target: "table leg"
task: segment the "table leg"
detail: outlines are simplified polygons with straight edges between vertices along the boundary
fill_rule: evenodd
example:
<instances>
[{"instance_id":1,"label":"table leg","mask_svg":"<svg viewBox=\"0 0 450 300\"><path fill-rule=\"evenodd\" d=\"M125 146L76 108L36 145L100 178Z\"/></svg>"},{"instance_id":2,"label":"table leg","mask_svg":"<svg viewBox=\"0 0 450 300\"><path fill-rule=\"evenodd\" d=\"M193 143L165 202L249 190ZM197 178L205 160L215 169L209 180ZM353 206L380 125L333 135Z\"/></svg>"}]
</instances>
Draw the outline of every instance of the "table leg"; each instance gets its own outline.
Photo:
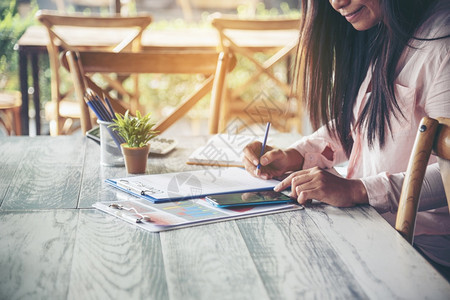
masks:
<instances>
[{"instance_id":1,"label":"table leg","mask_svg":"<svg viewBox=\"0 0 450 300\"><path fill-rule=\"evenodd\" d=\"M39 78L38 53L33 52L31 55L32 72L33 84L34 91L33 95L33 99L35 110L35 119L36 131L36 135L40 135L41 133L40 111L40 97Z\"/></svg>"},{"instance_id":2,"label":"table leg","mask_svg":"<svg viewBox=\"0 0 450 300\"><path fill-rule=\"evenodd\" d=\"M21 123L21 135L29 135L29 119L28 112L29 108L28 85L28 70L27 66L28 62L28 58L26 52L19 47L18 54L19 52L19 69L20 91L21 91L22 103L20 111Z\"/></svg>"}]
</instances>

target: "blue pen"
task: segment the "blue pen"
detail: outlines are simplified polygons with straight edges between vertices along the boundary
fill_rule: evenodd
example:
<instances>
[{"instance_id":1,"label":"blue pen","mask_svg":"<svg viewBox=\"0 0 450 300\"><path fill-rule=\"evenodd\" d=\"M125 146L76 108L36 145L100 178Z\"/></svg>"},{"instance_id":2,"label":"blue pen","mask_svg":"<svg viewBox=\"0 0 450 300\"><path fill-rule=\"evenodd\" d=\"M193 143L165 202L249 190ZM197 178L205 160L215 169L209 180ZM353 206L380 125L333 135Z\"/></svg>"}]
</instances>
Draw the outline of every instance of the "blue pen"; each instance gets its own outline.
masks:
<instances>
[{"instance_id":1,"label":"blue pen","mask_svg":"<svg viewBox=\"0 0 450 300\"><path fill-rule=\"evenodd\" d=\"M99 108L101 113L103 114L105 119L104 120L109 122L113 120L111 119L115 117L113 116L111 116L109 111L107 109L103 103L103 102L98 95L96 95L94 100Z\"/></svg>"},{"instance_id":2,"label":"blue pen","mask_svg":"<svg viewBox=\"0 0 450 300\"><path fill-rule=\"evenodd\" d=\"M112 119L116 118L115 117L114 109L113 108L109 99L105 96L104 95L104 99L108 106L111 113Z\"/></svg>"},{"instance_id":3,"label":"blue pen","mask_svg":"<svg viewBox=\"0 0 450 300\"><path fill-rule=\"evenodd\" d=\"M90 102L95 109L94 111L99 119L103 121L108 121L108 115L105 115L104 112L101 107L97 100L90 100Z\"/></svg>"},{"instance_id":4,"label":"blue pen","mask_svg":"<svg viewBox=\"0 0 450 300\"><path fill-rule=\"evenodd\" d=\"M265 133L263 144L262 144L260 156L258 165L257 166L257 170L260 170L261 166L260 160L264 153L265 148L269 131L270 126L270 122L267 122Z\"/></svg>"}]
</instances>

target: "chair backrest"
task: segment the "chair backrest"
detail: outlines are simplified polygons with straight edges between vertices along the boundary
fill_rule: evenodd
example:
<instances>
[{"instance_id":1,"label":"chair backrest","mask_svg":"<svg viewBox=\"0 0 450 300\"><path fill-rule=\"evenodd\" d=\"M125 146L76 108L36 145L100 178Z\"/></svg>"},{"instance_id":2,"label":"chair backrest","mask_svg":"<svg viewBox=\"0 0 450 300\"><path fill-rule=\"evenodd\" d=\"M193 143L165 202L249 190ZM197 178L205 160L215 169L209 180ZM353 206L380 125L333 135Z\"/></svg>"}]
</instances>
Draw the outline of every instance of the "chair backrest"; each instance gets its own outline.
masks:
<instances>
[{"instance_id":1,"label":"chair backrest","mask_svg":"<svg viewBox=\"0 0 450 300\"><path fill-rule=\"evenodd\" d=\"M256 19L240 19L236 17L218 15L213 17L211 23L218 31L220 39L220 44L222 51L235 55L239 55L250 61L256 69L248 79L232 89L224 102L231 104L235 99L239 99L249 88L251 84L257 82L261 75L267 76L275 85L281 89L288 100L291 96L289 59L294 55L298 42L298 34L300 22L299 19L286 18ZM274 70L275 65L287 61L286 72L286 80L280 78ZM244 35L249 35L249 33L257 38L247 42L241 38ZM262 61L256 57L260 52L270 56ZM277 118L281 121L286 121L282 118ZM275 127L278 127L275 121Z\"/></svg>"},{"instance_id":2,"label":"chair backrest","mask_svg":"<svg viewBox=\"0 0 450 300\"><path fill-rule=\"evenodd\" d=\"M87 16L79 14L64 14L47 11L38 11L36 17L47 29L49 36L49 43L47 47L49 56L52 80L51 81L52 100L55 106L54 111L59 115L59 103L66 97L66 93L61 89L61 73L59 55L60 51L95 49L115 52L128 51L140 51L142 48L141 41L143 32L152 21L151 15L143 15L132 17L110 16L111 17L95 16ZM137 99L140 95L136 95L131 98L132 104L138 107ZM107 77L106 80L110 83L120 84L120 81ZM138 90L136 78L135 83L135 89ZM59 123L55 128L60 129ZM56 116L56 122L58 123L58 116Z\"/></svg>"},{"instance_id":3,"label":"chair backrest","mask_svg":"<svg viewBox=\"0 0 450 300\"><path fill-rule=\"evenodd\" d=\"M395 227L405 238L408 242L412 243L413 239L415 223L421 188L430 155L432 152L437 156L442 177L447 200L450 210L450 118L443 118L433 119L425 116L421 121L412 151L401 192Z\"/></svg>"},{"instance_id":4,"label":"chair backrest","mask_svg":"<svg viewBox=\"0 0 450 300\"><path fill-rule=\"evenodd\" d=\"M76 52L68 51L66 55L74 83L76 94L82 110L81 118L82 124L82 131L85 132L92 127L92 122L87 105L85 103L84 98L87 88L91 89L99 95L108 94L97 86L91 78L92 74L97 73L108 73L112 72L120 74L149 74L153 73L172 74L200 74L205 75L205 79L200 85L195 92L185 98L170 115L157 123L155 130L162 132L179 119L186 113L201 99L212 90L213 86L219 86L214 81L219 54L214 52L198 50L196 51L170 51L157 50L137 53L123 52L119 53L88 51ZM120 102L110 97L115 111L122 113L128 108ZM211 117L210 123L219 121ZM211 106L216 102L211 100ZM213 112L216 108L210 107ZM216 92L212 94L220 94L220 92Z\"/></svg>"},{"instance_id":5,"label":"chair backrest","mask_svg":"<svg viewBox=\"0 0 450 300\"><path fill-rule=\"evenodd\" d=\"M299 19L289 19L285 18L271 19L239 19L235 17L225 17L217 16L212 19L211 23L218 31L220 38L220 43L223 51L230 51L244 56L248 59L253 62L258 70L258 74L264 73L281 86L286 93L290 93L290 86L278 79L269 69L275 64L285 58L296 49L298 42L296 39L287 44L281 45L277 38L279 31L287 31L291 30L297 32L299 28L300 23ZM261 45L253 45L237 44L233 36L233 31L238 31L271 32L276 31L270 36L266 36L267 39L259 41ZM276 49L276 53L268 60L266 60L263 64L254 58L254 53L272 51Z\"/></svg>"},{"instance_id":6,"label":"chair backrest","mask_svg":"<svg viewBox=\"0 0 450 300\"><path fill-rule=\"evenodd\" d=\"M61 34L57 31L64 27L68 28L72 27L76 27L76 29L85 28L125 29L127 29L125 38L121 39L117 31L110 34L120 40L118 44L113 44L114 40L105 42L102 48L108 48L115 52L119 52L131 45L136 48L132 50L139 50L141 47L141 41L142 33L152 21L152 17L147 14L143 14L136 16L128 17L116 15L108 16L92 15L88 16L78 13L70 14L57 13L53 11L41 10L36 13L36 17L49 31L51 46L56 47L62 47L66 50L75 50L80 49L80 45L75 43L79 42L74 39L74 46L68 41L73 33L72 31L67 34ZM94 36L90 41L102 40L102 36ZM89 45L84 44L86 40L82 40L83 46L89 49ZM102 46L94 44L92 47L96 48Z\"/></svg>"}]
</instances>

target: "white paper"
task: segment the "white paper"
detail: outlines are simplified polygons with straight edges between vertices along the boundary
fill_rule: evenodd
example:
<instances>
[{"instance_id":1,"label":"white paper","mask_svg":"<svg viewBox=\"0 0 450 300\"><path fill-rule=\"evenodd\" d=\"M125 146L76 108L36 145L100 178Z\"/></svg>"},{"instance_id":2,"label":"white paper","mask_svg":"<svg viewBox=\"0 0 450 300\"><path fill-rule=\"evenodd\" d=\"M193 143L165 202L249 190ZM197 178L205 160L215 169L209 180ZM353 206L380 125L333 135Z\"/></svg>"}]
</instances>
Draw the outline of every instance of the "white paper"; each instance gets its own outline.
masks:
<instances>
[{"instance_id":1,"label":"white paper","mask_svg":"<svg viewBox=\"0 0 450 300\"><path fill-rule=\"evenodd\" d=\"M96 208L130 223L149 231L156 232L216 222L229 219L235 219L258 215L262 215L284 211L288 211L302 209L302 206L294 204L279 204L252 206L247 206L236 208L219 208L210 204L203 198L181 201L168 202L156 204L151 202L136 198L135 200L128 200L113 202L98 202L93 205Z\"/></svg>"},{"instance_id":2,"label":"white paper","mask_svg":"<svg viewBox=\"0 0 450 300\"><path fill-rule=\"evenodd\" d=\"M242 168L212 168L202 170L183 172L144 175L112 179L108 179L107 182L123 190L146 199L158 202L159 201L178 200L196 198L202 197L208 195L237 192L265 190L273 189L280 181L274 180L265 180L254 177Z\"/></svg>"},{"instance_id":3,"label":"white paper","mask_svg":"<svg viewBox=\"0 0 450 300\"><path fill-rule=\"evenodd\" d=\"M232 167L243 167L242 158L244 147L253 141L263 138L255 135L233 134L216 134L208 140L205 146L197 148L189 157L187 163L189 164L210 165L214 165Z\"/></svg>"}]
</instances>

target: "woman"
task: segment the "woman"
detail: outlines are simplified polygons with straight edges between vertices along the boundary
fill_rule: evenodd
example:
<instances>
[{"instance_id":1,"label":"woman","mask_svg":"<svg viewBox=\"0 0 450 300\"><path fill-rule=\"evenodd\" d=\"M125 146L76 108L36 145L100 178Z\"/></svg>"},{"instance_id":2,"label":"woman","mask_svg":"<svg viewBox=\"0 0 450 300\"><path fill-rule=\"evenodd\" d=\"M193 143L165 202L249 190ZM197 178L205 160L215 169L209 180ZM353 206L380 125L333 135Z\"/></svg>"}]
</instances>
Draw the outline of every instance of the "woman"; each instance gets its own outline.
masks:
<instances>
[{"instance_id":1,"label":"woman","mask_svg":"<svg viewBox=\"0 0 450 300\"><path fill-rule=\"evenodd\" d=\"M291 196L302 204L314 199L339 207L347 207L365 203L372 205L393 225L404 175L421 117L450 117L450 6L448 0L331 0L327 3L322 0L302 0L303 16L298 61L298 85L308 106L311 120L315 128L325 124L310 136L303 138L286 150L266 146L264 155L259 159L261 143L255 142L245 148L244 164L247 170L256 176L267 179L289 174L275 189L279 191L291 187ZM416 223L415 245L444 272L448 272L450 264L450 217L436 159L432 157L426 175ZM325 170L348 160L347 179ZM262 167L259 171L256 167L260 160Z\"/></svg>"}]
</instances>

